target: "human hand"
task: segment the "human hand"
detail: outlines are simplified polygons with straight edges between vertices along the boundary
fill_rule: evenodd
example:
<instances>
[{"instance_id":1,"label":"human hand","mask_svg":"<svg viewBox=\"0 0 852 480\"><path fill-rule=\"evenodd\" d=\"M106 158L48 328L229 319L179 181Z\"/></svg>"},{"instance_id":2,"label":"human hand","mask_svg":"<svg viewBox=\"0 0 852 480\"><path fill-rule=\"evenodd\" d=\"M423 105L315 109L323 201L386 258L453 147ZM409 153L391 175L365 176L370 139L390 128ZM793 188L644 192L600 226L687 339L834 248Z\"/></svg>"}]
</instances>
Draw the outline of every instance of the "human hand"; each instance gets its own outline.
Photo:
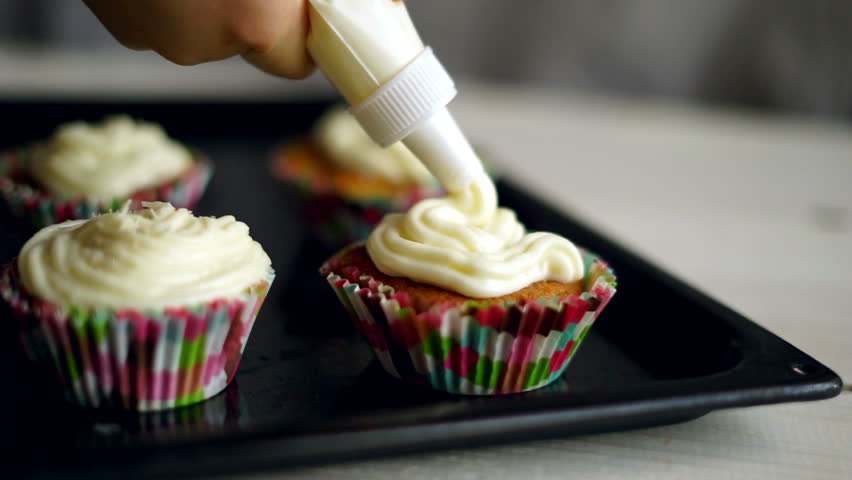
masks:
<instances>
[{"instance_id":1,"label":"human hand","mask_svg":"<svg viewBox=\"0 0 852 480\"><path fill-rule=\"evenodd\" d=\"M139 50L151 49L178 65L192 65L242 55L246 60L259 68L272 74L290 78L303 78L313 71L313 63L306 49L306 38L309 30L306 0L83 0L116 39L128 48Z\"/></svg>"}]
</instances>

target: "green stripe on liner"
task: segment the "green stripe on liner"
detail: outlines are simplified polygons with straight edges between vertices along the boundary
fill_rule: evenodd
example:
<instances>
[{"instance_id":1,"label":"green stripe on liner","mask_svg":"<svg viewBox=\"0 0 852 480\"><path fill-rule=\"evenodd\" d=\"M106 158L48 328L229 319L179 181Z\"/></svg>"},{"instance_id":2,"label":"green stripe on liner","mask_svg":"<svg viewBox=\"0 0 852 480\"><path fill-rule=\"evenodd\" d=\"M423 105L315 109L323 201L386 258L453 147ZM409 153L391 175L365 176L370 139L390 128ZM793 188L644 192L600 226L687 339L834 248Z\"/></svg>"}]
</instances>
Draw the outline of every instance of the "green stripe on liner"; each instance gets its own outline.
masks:
<instances>
[{"instance_id":1,"label":"green stripe on liner","mask_svg":"<svg viewBox=\"0 0 852 480\"><path fill-rule=\"evenodd\" d=\"M423 353L438 358L442 361L446 359L455 342L452 338L441 337L438 332L432 332L422 343Z\"/></svg>"},{"instance_id":2,"label":"green stripe on liner","mask_svg":"<svg viewBox=\"0 0 852 480\"><path fill-rule=\"evenodd\" d=\"M206 334L202 334L194 340L181 340L181 350L179 364L179 369L188 369L202 362L204 353L203 345L206 340Z\"/></svg>"},{"instance_id":3,"label":"green stripe on liner","mask_svg":"<svg viewBox=\"0 0 852 480\"><path fill-rule=\"evenodd\" d=\"M502 374L505 370L507 365L505 361L493 361L486 357L480 357L473 371L469 373L468 380L476 385L485 387L489 389L495 389Z\"/></svg>"},{"instance_id":4,"label":"green stripe on liner","mask_svg":"<svg viewBox=\"0 0 852 480\"><path fill-rule=\"evenodd\" d=\"M198 421L204 419L205 412L206 408L204 404L197 403L195 404L175 411L180 424L187 422Z\"/></svg>"},{"instance_id":5,"label":"green stripe on liner","mask_svg":"<svg viewBox=\"0 0 852 480\"><path fill-rule=\"evenodd\" d=\"M107 341L107 328L111 315L110 310L98 309L94 311L94 312L91 318L92 322L92 331L96 345L104 345Z\"/></svg>"},{"instance_id":6,"label":"green stripe on liner","mask_svg":"<svg viewBox=\"0 0 852 480\"><path fill-rule=\"evenodd\" d=\"M469 310L474 309L480 310L488 307L493 302L489 301L484 301L468 300L463 303L461 310L463 312L469 312Z\"/></svg>"},{"instance_id":7,"label":"green stripe on liner","mask_svg":"<svg viewBox=\"0 0 852 480\"><path fill-rule=\"evenodd\" d=\"M575 343L575 347L581 343L582 343L589 331L590 331L591 325L587 325L584 329Z\"/></svg>"},{"instance_id":8,"label":"green stripe on liner","mask_svg":"<svg viewBox=\"0 0 852 480\"><path fill-rule=\"evenodd\" d=\"M72 381L76 381L80 379L80 371L77 365L75 355L69 350L65 350L63 347L65 359L68 369L69 375Z\"/></svg>"},{"instance_id":9,"label":"green stripe on liner","mask_svg":"<svg viewBox=\"0 0 852 480\"><path fill-rule=\"evenodd\" d=\"M71 326L78 335L85 335L85 325L88 318L86 311L73 307L66 313L69 318Z\"/></svg>"},{"instance_id":10,"label":"green stripe on liner","mask_svg":"<svg viewBox=\"0 0 852 480\"><path fill-rule=\"evenodd\" d=\"M203 388L199 388L199 389L195 391L181 397L176 398L174 406L177 407L183 406L199 402L204 400L204 393Z\"/></svg>"},{"instance_id":11,"label":"green stripe on liner","mask_svg":"<svg viewBox=\"0 0 852 480\"><path fill-rule=\"evenodd\" d=\"M84 337L86 333L85 331L86 313L76 308L71 308L65 313L69 319L68 325L71 331L66 331L69 336L77 336L78 339ZM73 382L80 378L80 368L77 363L77 357L73 352L74 348L66 349L64 346L62 347L64 360L70 377ZM83 347L78 340L78 349ZM69 342L73 342L74 338L69 338Z\"/></svg>"},{"instance_id":12,"label":"green stripe on liner","mask_svg":"<svg viewBox=\"0 0 852 480\"><path fill-rule=\"evenodd\" d=\"M414 309L410 307L404 307L406 308L401 308L397 309L397 315L399 320L403 320L410 316L414 314Z\"/></svg>"},{"instance_id":13,"label":"green stripe on liner","mask_svg":"<svg viewBox=\"0 0 852 480\"><path fill-rule=\"evenodd\" d=\"M524 383L524 388L527 389L534 387L540 384L548 378L550 371L550 358L543 358L538 361L527 365L527 376Z\"/></svg>"}]
</instances>

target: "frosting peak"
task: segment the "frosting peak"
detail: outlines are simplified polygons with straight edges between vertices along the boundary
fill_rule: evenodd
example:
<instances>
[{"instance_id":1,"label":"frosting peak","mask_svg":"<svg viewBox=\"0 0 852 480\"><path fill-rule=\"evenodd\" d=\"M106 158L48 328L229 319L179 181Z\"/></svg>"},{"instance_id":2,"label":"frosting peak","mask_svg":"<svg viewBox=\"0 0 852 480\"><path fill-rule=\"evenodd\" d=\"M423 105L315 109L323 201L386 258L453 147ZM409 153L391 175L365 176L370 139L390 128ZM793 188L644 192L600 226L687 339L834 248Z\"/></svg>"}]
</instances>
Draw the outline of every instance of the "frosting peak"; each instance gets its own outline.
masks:
<instances>
[{"instance_id":1,"label":"frosting peak","mask_svg":"<svg viewBox=\"0 0 852 480\"><path fill-rule=\"evenodd\" d=\"M259 244L250 238L248 226L232 217L196 217L187 209L176 209L168 203L143 203L145 209L135 212L119 211L84 220L66 222L42 229L24 245L17 260L23 286L38 297L62 305L72 305L83 308L158 308L190 304L237 296L254 283L262 279L270 267L270 259Z\"/></svg>"}]
</instances>

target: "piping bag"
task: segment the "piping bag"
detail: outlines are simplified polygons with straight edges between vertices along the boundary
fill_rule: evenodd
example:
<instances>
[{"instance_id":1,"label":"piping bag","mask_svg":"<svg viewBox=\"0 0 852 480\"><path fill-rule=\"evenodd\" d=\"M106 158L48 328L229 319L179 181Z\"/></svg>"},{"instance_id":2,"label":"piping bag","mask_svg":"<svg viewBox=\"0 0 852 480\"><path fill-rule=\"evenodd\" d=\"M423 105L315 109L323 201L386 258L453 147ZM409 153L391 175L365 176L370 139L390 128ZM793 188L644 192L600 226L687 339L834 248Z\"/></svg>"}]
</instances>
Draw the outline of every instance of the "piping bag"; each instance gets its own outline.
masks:
<instances>
[{"instance_id":1,"label":"piping bag","mask_svg":"<svg viewBox=\"0 0 852 480\"><path fill-rule=\"evenodd\" d=\"M457 94L453 81L430 48L424 46L402 0L309 0L310 30L307 42L309 52L319 67L350 105L350 111L373 140L385 148L401 140L436 177L449 192L460 192L484 172L481 162L448 110L447 105Z\"/></svg>"}]
</instances>

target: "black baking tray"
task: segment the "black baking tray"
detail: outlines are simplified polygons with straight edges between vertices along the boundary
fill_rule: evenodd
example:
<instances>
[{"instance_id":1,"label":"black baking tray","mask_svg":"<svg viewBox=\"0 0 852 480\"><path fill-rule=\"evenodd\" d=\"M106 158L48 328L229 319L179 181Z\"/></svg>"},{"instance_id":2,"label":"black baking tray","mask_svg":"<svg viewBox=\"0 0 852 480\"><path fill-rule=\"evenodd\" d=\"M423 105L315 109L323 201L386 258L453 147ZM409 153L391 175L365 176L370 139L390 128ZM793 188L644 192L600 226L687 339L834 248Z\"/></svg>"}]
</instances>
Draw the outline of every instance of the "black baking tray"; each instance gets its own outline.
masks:
<instances>
[{"instance_id":1,"label":"black baking tray","mask_svg":"<svg viewBox=\"0 0 852 480\"><path fill-rule=\"evenodd\" d=\"M514 209L529 229L555 231L595 251L611 263L619 278L619 289L562 378L553 385L530 393L493 397L454 396L405 385L385 374L348 322L342 308L317 273L318 266L331 252L320 245L303 223L290 193L269 174L267 160L274 145L306 130L328 102L278 103L237 103L63 102L19 100L0 102L6 121L0 146L14 146L46 135L57 123L80 118L95 121L106 113L125 112L164 124L173 135L204 150L215 161L217 172L196 213L213 215L232 214L250 225L252 235L267 249L278 275L254 328L235 382L223 393L203 403L167 412L144 414L83 409L63 403L34 378L13 342L13 333L3 333L0 351L2 449L14 471L45 477L86 474L102 478L205 475L358 459L374 456L628 429L686 421L717 409L829 398L841 392L841 379L828 368L770 332L710 298L504 178L498 185L501 203ZM0 263L12 258L27 235L4 220L0 237Z\"/></svg>"}]
</instances>

